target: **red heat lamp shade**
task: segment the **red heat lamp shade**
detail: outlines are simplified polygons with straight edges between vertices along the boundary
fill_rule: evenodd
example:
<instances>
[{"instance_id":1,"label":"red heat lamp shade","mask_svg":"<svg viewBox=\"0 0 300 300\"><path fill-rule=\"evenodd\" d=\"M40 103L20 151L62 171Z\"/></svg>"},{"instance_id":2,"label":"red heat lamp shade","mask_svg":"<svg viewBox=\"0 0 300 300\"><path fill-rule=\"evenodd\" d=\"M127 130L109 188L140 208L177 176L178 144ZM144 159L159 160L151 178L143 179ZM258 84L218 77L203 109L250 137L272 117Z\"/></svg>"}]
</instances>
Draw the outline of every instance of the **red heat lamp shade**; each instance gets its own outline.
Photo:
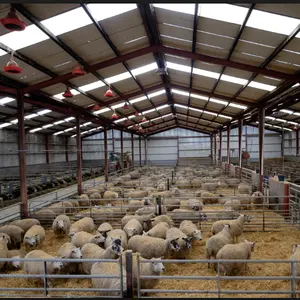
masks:
<instances>
[{"instance_id":1,"label":"red heat lamp shade","mask_svg":"<svg viewBox=\"0 0 300 300\"><path fill-rule=\"evenodd\" d=\"M297 131L298 129L299 128L295 126L294 125L293 130Z\"/></svg>"},{"instance_id":2,"label":"red heat lamp shade","mask_svg":"<svg viewBox=\"0 0 300 300\"><path fill-rule=\"evenodd\" d=\"M72 98L73 96L73 95L70 90L68 86L65 91L62 95L64 98Z\"/></svg>"},{"instance_id":3,"label":"red heat lamp shade","mask_svg":"<svg viewBox=\"0 0 300 300\"><path fill-rule=\"evenodd\" d=\"M141 121L142 122L146 122L147 120L144 116Z\"/></svg>"},{"instance_id":4,"label":"red heat lamp shade","mask_svg":"<svg viewBox=\"0 0 300 300\"><path fill-rule=\"evenodd\" d=\"M26 28L26 24L22 21L19 18L16 13L15 9L11 8L10 11L6 17L2 19L1 20L2 25L7 29L11 31L22 31Z\"/></svg>"},{"instance_id":5,"label":"red heat lamp shade","mask_svg":"<svg viewBox=\"0 0 300 300\"><path fill-rule=\"evenodd\" d=\"M23 72L23 69L19 67L19 65L15 62L13 58L10 58L12 59L8 62L4 68L4 70L6 73L15 74L19 74Z\"/></svg>"},{"instance_id":6,"label":"red heat lamp shade","mask_svg":"<svg viewBox=\"0 0 300 300\"><path fill-rule=\"evenodd\" d=\"M111 117L111 119L116 120L118 119L118 115L114 112Z\"/></svg>"},{"instance_id":7,"label":"red heat lamp shade","mask_svg":"<svg viewBox=\"0 0 300 300\"><path fill-rule=\"evenodd\" d=\"M128 125L129 123L128 119L127 121L126 119L124 122L124 125Z\"/></svg>"},{"instance_id":8,"label":"red heat lamp shade","mask_svg":"<svg viewBox=\"0 0 300 300\"><path fill-rule=\"evenodd\" d=\"M123 107L123 109L129 109L129 106L127 102L126 101Z\"/></svg>"},{"instance_id":9,"label":"red heat lamp shade","mask_svg":"<svg viewBox=\"0 0 300 300\"><path fill-rule=\"evenodd\" d=\"M81 76L85 75L85 72L79 64L77 64L73 70L72 73L74 76Z\"/></svg>"},{"instance_id":10,"label":"red heat lamp shade","mask_svg":"<svg viewBox=\"0 0 300 300\"><path fill-rule=\"evenodd\" d=\"M92 108L93 112L94 111L100 110L101 107L98 105L94 105Z\"/></svg>"},{"instance_id":11,"label":"red heat lamp shade","mask_svg":"<svg viewBox=\"0 0 300 300\"><path fill-rule=\"evenodd\" d=\"M136 118L137 117L139 116L139 112L137 110L135 113Z\"/></svg>"},{"instance_id":12,"label":"red heat lamp shade","mask_svg":"<svg viewBox=\"0 0 300 300\"><path fill-rule=\"evenodd\" d=\"M143 128L141 127L139 127L138 130L138 132L141 132L139 133L143 132Z\"/></svg>"},{"instance_id":13,"label":"red heat lamp shade","mask_svg":"<svg viewBox=\"0 0 300 300\"><path fill-rule=\"evenodd\" d=\"M114 97L114 93L110 90L112 89L108 89L105 93L104 96L107 97Z\"/></svg>"}]
</instances>

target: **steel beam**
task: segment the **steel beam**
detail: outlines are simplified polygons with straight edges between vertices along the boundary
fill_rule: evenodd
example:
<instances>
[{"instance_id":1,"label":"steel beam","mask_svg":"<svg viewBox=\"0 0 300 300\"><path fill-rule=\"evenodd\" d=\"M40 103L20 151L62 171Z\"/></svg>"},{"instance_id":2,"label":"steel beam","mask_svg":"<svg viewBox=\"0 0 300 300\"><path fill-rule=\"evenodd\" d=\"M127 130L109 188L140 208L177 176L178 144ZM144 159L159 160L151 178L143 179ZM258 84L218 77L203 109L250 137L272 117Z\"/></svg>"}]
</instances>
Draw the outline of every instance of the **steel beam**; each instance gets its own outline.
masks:
<instances>
[{"instance_id":1,"label":"steel beam","mask_svg":"<svg viewBox=\"0 0 300 300\"><path fill-rule=\"evenodd\" d=\"M107 132L107 127L105 124L104 129L104 157L105 173L105 182L108 182L109 178L108 177L108 149Z\"/></svg>"},{"instance_id":2,"label":"steel beam","mask_svg":"<svg viewBox=\"0 0 300 300\"><path fill-rule=\"evenodd\" d=\"M142 166L142 156L141 141L141 136L139 136L139 165Z\"/></svg>"},{"instance_id":3,"label":"steel beam","mask_svg":"<svg viewBox=\"0 0 300 300\"><path fill-rule=\"evenodd\" d=\"M49 164L49 136L47 134L43 137L45 137L45 150L46 160L46 164Z\"/></svg>"},{"instance_id":4,"label":"steel beam","mask_svg":"<svg viewBox=\"0 0 300 300\"><path fill-rule=\"evenodd\" d=\"M144 164L146 165L148 161L147 154L147 136L145 136L144 139L144 152L145 150Z\"/></svg>"},{"instance_id":5,"label":"steel beam","mask_svg":"<svg viewBox=\"0 0 300 300\"><path fill-rule=\"evenodd\" d=\"M123 131L120 131L120 144L121 158L120 156L121 160L121 167L123 173L124 165L124 160L123 156L124 158L123 145Z\"/></svg>"},{"instance_id":6,"label":"steel beam","mask_svg":"<svg viewBox=\"0 0 300 300\"><path fill-rule=\"evenodd\" d=\"M221 167L222 163L222 131L220 128L219 133L220 137L219 142L219 164Z\"/></svg>"},{"instance_id":7,"label":"steel beam","mask_svg":"<svg viewBox=\"0 0 300 300\"><path fill-rule=\"evenodd\" d=\"M263 192L263 185L264 165L264 133L265 113L265 109L264 107L260 107L259 110L259 125L258 123L259 131L259 191Z\"/></svg>"},{"instance_id":8,"label":"steel beam","mask_svg":"<svg viewBox=\"0 0 300 300\"><path fill-rule=\"evenodd\" d=\"M17 96L18 120L18 135L19 165L20 186L21 206L21 218L28 218L28 203L27 190L26 167L26 140L25 133L24 110L24 93L22 89L17 89Z\"/></svg>"},{"instance_id":9,"label":"steel beam","mask_svg":"<svg viewBox=\"0 0 300 300\"><path fill-rule=\"evenodd\" d=\"M213 162L213 134L211 134L210 137L210 150L211 162Z\"/></svg>"},{"instance_id":10,"label":"steel beam","mask_svg":"<svg viewBox=\"0 0 300 300\"><path fill-rule=\"evenodd\" d=\"M65 137L65 159L67 163L69 161L68 150L68 137Z\"/></svg>"},{"instance_id":11,"label":"steel beam","mask_svg":"<svg viewBox=\"0 0 300 300\"><path fill-rule=\"evenodd\" d=\"M82 178L82 149L81 136L80 131L81 133L80 126L80 116L76 116L76 139L77 157L77 183L78 195L80 195L83 193Z\"/></svg>"},{"instance_id":12,"label":"steel beam","mask_svg":"<svg viewBox=\"0 0 300 300\"><path fill-rule=\"evenodd\" d=\"M230 164L230 128L231 130L230 126L227 126L227 163Z\"/></svg>"},{"instance_id":13,"label":"steel beam","mask_svg":"<svg viewBox=\"0 0 300 300\"><path fill-rule=\"evenodd\" d=\"M297 128L296 133L296 156L299 156L299 131Z\"/></svg>"},{"instance_id":14,"label":"steel beam","mask_svg":"<svg viewBox=\"0 0 300 300\"><path fill-rule=\"evenodd\" d=\"M239 163L240 173L242 169L242 138L243 124L243 120L241 119L239 119L238 128L238 151Z\"/></svg>"},{"instance_id":15,"label":"steel beam","mask_svg":"<svg viewBox=\"0 0 300 300\"><path fill-rule=\"evenodd\" d=\"M212 134L214 135L214 160L216 166L217 164L217 134L216 133Z\"/></svg>"},{"instance_id":16,"label":"steel beam","mask_svg":"<svg viewBox=\"0 0 300 300\"><path fill-rule=\"evenodd\" d=\"M132 133L131 136L131 144L132 158L132 165L134 168L135 163L134 165L134 137Z\"/></svg>"}]
</instances>

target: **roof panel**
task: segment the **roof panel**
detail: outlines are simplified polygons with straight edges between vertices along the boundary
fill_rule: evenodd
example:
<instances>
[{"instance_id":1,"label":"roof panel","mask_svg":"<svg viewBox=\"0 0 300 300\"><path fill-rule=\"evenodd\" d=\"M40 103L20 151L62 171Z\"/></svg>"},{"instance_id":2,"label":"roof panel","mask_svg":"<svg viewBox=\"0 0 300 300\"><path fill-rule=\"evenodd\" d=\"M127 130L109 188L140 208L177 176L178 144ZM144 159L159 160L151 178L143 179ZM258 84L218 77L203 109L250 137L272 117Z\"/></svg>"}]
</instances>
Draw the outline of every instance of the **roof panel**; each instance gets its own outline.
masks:
<instances>
[{"instance_id":1,"label":"roof panel","mask_svg":"<svg viewBox=\"0 0 300 300\"><path fill-rule=\"evenodd\" d=\"M273 70L283 72L292 74L299 70L300 65L296 64L296 65L285 63L287 62L275 59L269 65L268 63L268 68Z\"/></svg>"},{"instance_id":2,"label":"roof panel","mask_svg":"<svg viewBox=\"0 0 300 300\"><path fill-rule=\"evenodd\" d=\"M127 93L138 88L138 87L137 83L132 79L134 78L128 78L130 79L126 79L119 82L114 83L113 86L119 90L122 94Z\"/></svg>"},{"instance_id":3,"label":"roof panel","mask_svg":"<svg viewBox=\"0 0 300 300\"><path fill-rule=\"evenodd\" d=\"M231 60L237 62L244 63L250 65L256 66L259 67L265 60L265 58L263 58L255 56L251 56L234 51L231 57Z\"/></svg>"},{"instance_id":4,"label":"roof panel","mask_svg":"<svg viewBox=\"0 0 300 300\"><path fill-rule=\"evenodd\" d=\"M91 73L89 73L83 76L76 77L70 80L70 82L78 86L83 86L99 80Z\"/></svg>"},{"instance_id":5,"label":"roof panel","mask_svg":"<svg viewBox=\"0 0 300 300\"><path fill-rule=\"evenodd\" d=\"M93 104L95 104L95 102L89 98L81 94L79 94L70 99L68 98L67 98L63 101L66 102L77 105L77 106L84 107Z\"/></svg>"},{"instance_id":6,"label":"roof panel","mask_svg":"<svg viewBox=\"0 0 300 300\"><path fill-rule=\"evenodd\" d=\"M151 72L147 72L149 73L142 74L138 76L137 77L139 81L144 88L151 86L153 86L161 83L161 79L159 75L153 71Z\"/></svg>"},{"instance_id":7,"label":"roof panel","mask_svg":"<svg viewBox=\"0 0 300 300\"><path fill-rule=\"evenodd\" d=\"M245 97L249 99L254 99L258 100L261 97L269 93L268 92L268 91L263 90L250 87L246 87L240 95L241 97Z\"/></svg>"},{"instance_id":8,"label":"roof panel","mask_svg":"<svg viewBox=\"0 0 300 300\"><path fill-rule=\"evenodd\" d=\"M255 79L255 81L262 83L271 85L276 86L281 85L279 84L283 81L279 79L276 79L266 76L259 74Z\"/></svg>"},{"instance_id":9,"label":"roof panel","mask_svg":"<svg viewBox=\"0 0 300 300\"><path fill-rule=\"evenodd\" d=\"M186 41L174 39L173 38L160 35L160 39L163 46L170 47L183 50L190 51L191 49L191 43L188 41Z\"/></svg>"},{"instance_id":10,"label":"roof panel","mask_svg":"<svg viewBox=\"0 0 300 300\"><path fill-rule=\"evenodd\" d=\"M194 67L197 68L209 71L220 73L222 69L222 66L208 63L199 61L195 61L194 63Z\"/></svg>"},{"instance_id":11,"label":"roof panel","mask_svg":"<svg viewBox=\"0 0 300 300\"><path fill-rule=\"evenodd\" d=\"M231 97L243 86L237 84L233 84L225 81L219 81L218 85L215 91L215 93L228 96ZM218 98L217 96L216 98Z\"/></svg>"},{"instance_id":12,"label":"roof panel","mask_svg":"<svg viewBox=\"0 0 300 300\"><path fill-rule=\"evenodd\" d=\"M257 3L256 5L256 9L258 10L262 10L264 11L273 13L287 16L297 18L299 19L300 13L300 4L294 3L286 3L282 4L268 3L269 4L263 3Z\"/></svg>"},{"instance_id":13,"label":"roof panel","mask_svg":"<svg viewBox=\"0 0 300 300\"><path fill-rule=\"evenodd\" d=\"M216 57L225 59L228 57L229 49L225 49L214 47L207 45L201 44L203 45L201 45L197 43L196 48L196 52L202 54Z\"/></svg>"},{"instance_id":14,"label":"roof panel","mask_svg":"<svg viewBox=\"0 0 300 300\"><path fill-rule=\"evenodd\" d=\"M122 73L128 72L122 63L120 63L102 69L98 71L99 75L100 73L102 77L107 78L118 75Z\"/></svg>"},{"instance_id":15,"label":"roof panel","mask_svg":"<svg viewBox=\"0 0 300 300\"><path fill-rule=\"evenodd\" d=\"M205 104L206 106L207 101L199 99L193 98L192 97L190 103L193 107L194 106L201 108L204 108Z\"/></svg>"},{"instance_id":16,"label":"roof panel","mask_svg":"<svg viewBox=\"0 0 300 300\"><path fill-rule=\"evenodd\" d=\"M284 51L293 51L298 53L300 52L299 48L300 50L300 39L298 38L294 38L294 39L290 41L290 42L284 49Z\"/></svg>"},{"instance_id":17,"label":"roof panel","mask_svg":"<svg viewBox=\"0 0 300 300\"><path fill-rule=\"evenodd\" d=\"M205 46L205 45L215 47L220 49L230 50L231 47L234 41L233 39L225 37L214 35L202 31L198 31L197 34L197 44L200 46L198 47Z\"/></svg>"},{"instance_id":18,"label":"roof panel","mask_svg":"<svg viewBox=\"0 0 300 300\"><path fill-rule=\"evenodd\" d=\"M207 105L207 109L209 109L216 112L220 112L222 108L226 107L225 106L221 104L216 103L209 101Z\"/></svg>"},{"instance_id":19,"label":"roof panel","mask_svg":"<svg viewBox=\"0 0 300 300\"><path fill-rule=\"evenodd\" d=\"M96 52L90 56L84 57L85 61L89 64L92 65L96 63L102 62L115 57L115 55L111 49L101 52Z\"/></svg>"},{"instance_id":20,"label":"roof panel","mask_svg":"<svg viewBox=\"0 0 300 300\"><path fill-rule=\"evenodd\" d=\"M148 53L150 54L143 55L143 56L132 59L126 62L131 70L132 69L138 68L142 66L150 64L155 62L154 57L152 53Z\"/></svg>"},{"instance_id":21,"label":"roof panel","mask_svg":"<svg viewBox=\"0 0 300 300\"><path fill-rule=\"evenodd\" d=\"M211 91L216 81L216 79L212 78L210 78L198 75L193 75L193 87L197 89L201 89L207 91Z\"/></svg>"}]
</instances>

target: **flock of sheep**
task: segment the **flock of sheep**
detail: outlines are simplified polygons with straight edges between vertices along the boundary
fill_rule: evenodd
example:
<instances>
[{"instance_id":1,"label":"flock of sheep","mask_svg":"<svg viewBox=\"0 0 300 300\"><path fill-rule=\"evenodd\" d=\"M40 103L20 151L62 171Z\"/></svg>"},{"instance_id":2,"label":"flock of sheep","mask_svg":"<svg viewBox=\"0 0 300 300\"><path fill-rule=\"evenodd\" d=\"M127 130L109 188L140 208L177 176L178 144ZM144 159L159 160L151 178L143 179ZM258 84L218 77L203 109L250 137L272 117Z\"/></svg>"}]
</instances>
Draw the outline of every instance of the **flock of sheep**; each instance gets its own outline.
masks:
<instances>
[{"instance_id":1,"label":"flock of sheep","mask_svg":"<svg viewBox=\"0 0 300 300\"><path fill-rule=\"evenodd\" d=\"M91 278L93 288L121 290L120 265L112 262L81 262L77 259L121 259L123 271L123 291L126 291L126 250L133 250L133 288L137 289L137 256L141 260L152 260L140 264L140 276L158 275L158 279L141 280L141 289L150 289L159 283L159 275L166 269L160 260L164 258L187 259L195 243L202 240L202 233L191 220L206 222L210 217L214 219L211 229L211 235L206 241L204 256L208 259L250 259L256 242L245 241L238 243L238 239L243 233L245 222L250 222L251 217L240 212L241 209L251 209L252 204L263 204L263 195L259 192L251 193L251 187L234 178L225 178L217 167L204 170L197 170L190 168L184 168L178 172L174 178L176 187L168 190L166 185L167 171L162 168L152 167L144 167L119 178L111 183L96 187L79 196L76 200L60 202L43 209L36 213L36 219L17 220L0 227L0 258L16 258L13 263L1 262L0 269L10 268L23 268L25 274L43 274L44 263L25 261L23 265L16 259L20 257L30 258L53 259L47 265L47 273L78 274L86 274L106 276L119 276L119 278ZM61 245L55 257L42 250L46 232L41 224L44 219L51 220L53 233L58 237L69 236L70 241ZM224 275L235 275L248 266L244 262L219 262L220 273ZM126 214L121 217L121 228L106 220L103 216L123 211L120 205L125 206ZM212 204L223 204L222 210L218 211L213 216L207 216L203 211L204 206ZM234 196L216 194L218 187L236 187L239 193ZM294 245L292 259L300 259L300 245ZM161 215L157 214L158 208L154 199L158 196L162 196ZM194 197L182 198L191 188L195 188ZM70 262L57 261L56 258L75 259ZM296 275L300 273L300 265L296 265ZM102 292L101 295L114 295L114 293ZM52 287L52 282L48 278L47 284ZM82 209L90 206L94 206L88 210ZM73 216L76 222L71 222Z\"/></svg>"}]
</instances>

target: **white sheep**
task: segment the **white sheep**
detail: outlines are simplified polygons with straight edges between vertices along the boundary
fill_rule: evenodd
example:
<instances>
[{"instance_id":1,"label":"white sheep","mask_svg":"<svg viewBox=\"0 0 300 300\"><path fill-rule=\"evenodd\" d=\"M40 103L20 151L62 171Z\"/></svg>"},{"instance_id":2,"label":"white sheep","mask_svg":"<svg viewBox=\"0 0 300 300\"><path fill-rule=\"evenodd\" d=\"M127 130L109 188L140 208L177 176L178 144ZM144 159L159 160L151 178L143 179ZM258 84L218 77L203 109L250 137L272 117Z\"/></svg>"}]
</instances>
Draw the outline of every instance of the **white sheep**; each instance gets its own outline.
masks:
<instances>
[{"instance_id":1,"label":"white sheep","mask_svg":"<svg viewBox=\"0 0 300 300\"><path fill-rule=\"evenodd\" d=\"M160 238L165 239L166 237L167 230L171 227L170 226L168 223L164 222L160 222L147 232L143 232L144 237L145 236L148 236Z\"/></svg>"},{"instance_id":2,"label":"white sheep","mask_svg":"<svg viewBox=\"0 0 300 300\"><path fill-rule=\"evenodd\" d=\"M164 198L163 201L164 206L166 207L167 211L173 211L174 209L178 209L180 206L180 199L172 198ZM161 212L164 213L166 212Z\"/></svg>"},{"instance_id":3,"label":"white sheep","mask_svg":"<svg viewBox=\"0 0 300 300\"><path fill-rule=\"evenodd\" d=\"M18 249L20 250L10 250L9 249L7 258L11 258L15 259L24 258L26 254L24 250ZM9 270L17 270L21 269L21 268L23 264L24 263L19 260L14 260L16 261L7 262L6 267Z\"/></svg>"},{"instance_id":4,"label":"white sheep","mask_svg":"<svg viewBox=\"0 0 300 300\"><path fill-rule=\"evenodd\" d=\"M248 184L244 183L240 183L238 186L238 192L241 194L250 194L251 190L251 188Z\"/></svg>"},{"instance_id":5,"label":"white sheep","mask_svg":"<svg viewBox=\"0 0 300 300\"><path fill-rule=\"evenodd\" d=\"M154 217L156 218L151 219L151 223L153 228L156 225L161 222L165 222L169 224L171 226L169 227L174 226L174 223L170 216L165 215L162 215L158 216Z\"/></svg>"},{"instance_id":6,"label":"white sheep","mask_svg":"<svg viewBox=\"0 0 300 300\"><path fill-rule=\"evenodd\" d=\"M69 232L71 226L71 222L68 216L64 215L58 215L53 222L52 227L52 229L55 235L67 235Z\"/></svg>"},{"instance_id":7,"label":"white sheep","mask_svg":"<svg viewBox=\"0 0 300 300\"><path fill-rule=\"evenodd\" d=\"M75 246L81 248L86 244L89 243L93 243L99 245L103 244L105 242L105 238L99 233L98 233L95 235L92 234L84 231L82 231L75 233L71 238L71 243Z\"/></svg>"},{"instance_id":8,"label":"white sheep","mask_svg":"<svg viewBox=\"0 0 300 300\"><path fill-rule=\"evenodd\" d=\"M227 210L234 210L238 211L241 210L241 201L236 199L230 199L232 200L227 200L224 204L224 209Z\"/></svg>"},{"instance_id":9,"label":"white sheep","mask_svg":"<svg viewBox=\"0 0 300 300\"><path fill-rule=\"evenodd\" d=\"M55 219L56 215L56 213L51 209L47 208L43 208L35 212L34 213L35 218L36 218L42 221L53 221Z\"/></svg>"},{"instance_id":10,"label":"white sheep","mask_svg":"<svg viewBox=\"0 0 300 300\"><path fill-rule=\"evenodd\" d=\"M8 258L8 249L7 245L10 243L11 243L10 237L6 234L2 233L0 233L0 258ZM0 261L0 270L4 269L6 261Z\"/></svg>"},{"instance_id":11,"label":"white sheep","mask_svg":"<svg viewBox=\"0 0 300 300\"><path fill-rule=\"evenodd\" d=\"M203 188L208 191L211 192L215 192L217 190L218 184L218 183L211 182L207 182L203 184Z\"/></svg>"},{"instance_id":12,"label":"white sheep","mask_svg":"<svg viewBox=\"0 0 300 300\"><path fill-rule=\"evenodd\" d=\"M141 235L143 231L143 228L139 221L136 219L131 219L124 227L123 229L127 235L128 239L135 235Z\"/></svg>"},{"instance_id":13,"label":"white sheep","mask_svg":"<svg viewBox=\"0 0 300 300\"><path fill-rule=\"evenodd\" d=\"M126 272L124 268L122 267L123 268L122 272L123 276L123 287L122 287L120 277L121 279L121 269L119 264L118 263L110 262L97 262L92 265L91 271L91 275L97 275L106 276L104 275L113 276L118 276L118 278L92 278L92 280L93 288L104 289L113 289L121 291L119 292L109 292L99 291L99 295L104 296L123 296L121 292L122 288L123 289L123 294L126 289Z\"/></svg>"},{"instance_id":14,"label":"white sheep","mask_svg":"<svg viewBox=\"0 0 300 300\"><path fill-rule=\"evenodd\" d=\"M232 243L232 237L230 231L230 225L226 224L221 231L217 234L210 237L206 242L205 251L205 256L209 261L212 256L215 260L217 254L222 247L228 244ZM210 263L208 263L208 268L210 268Z\"/></svg>"},{"instance_id":15,"label":"white sheep","mask_svg":"<svg viewBox=\"0 0 300 300\"><path fill-rule=\"evenodd\" d=\"M57 272L61 270L63 267L63 262L59 261L55 261L55 257L41 250L34 250L30 252L25 256L25 259L50 259L53 261L47 261L46 264L46 270L44 270L44 262L42 261L25 261L24 264L24 273L26 274L43 275L44 273L48 274L52 274ZM48 287L52 287L52 280L48 277L47 283ZM41 275L40 279L43 283L43 278Z\"/></svg>"},{"instance_id":16,"label":"white sheep","mask_svg":"<svg viewBox=\"0 0 300 300\"><path fill-rule=\"evenodd\" d=\"M45 231L43 227L39 225L34 225L25 233L24 238L24 243L25 247L27 247L31 248L36 247L42 243L45 238Z\"/></svg>"},{"instance_id":17,"label":"white sheep","mask_svg":"<svg viewBox=\"0 0 300 300\"><path fill-rule=\"evenodd\" d=\"M114 259L121 255L122 251L124 250L119 239L115 239L110 246L105 249L102 248L97 245L92 243L88 243L83 246L81 250L83 259ZM95 262L82 262L82 267L83 271L87 274L90 274L92 266Z\"/></svg>"},{"instance_id":18,"label":"white sheep","mask_svg":"<svg viewBox=\"0 0 300 300\"><path fill-rule=\"evenodd\" d=\"M196 226L192 221L188 220L185 220L181 222L179 228L186 236L194 238L192 239L194 240L202 240L202 234L201 230L198 230Z\"/></svg>"},{"instance_id":19,"label":"white sheep","mask_svg":"<svg viewBox=\"0 0 300 300\"><path fill-rule=\"evenodd\" d=\"M80 248L78 248L71 243L67 242L68 243L63 244L58 251L58 256L64 259L78 259L82 258L82 254ZM72 274L73 273L77 273L79 264L78 262L64 262L64 265L61 271L64 273Z\"/></svg>"},{"instance_id":20,"label":"white sheep","mask_svg":"<svg viewBox=\"0 0 300 300\"><path fill-rule=\"evenodd\" d=\"M257 191L253 193L251 197L251 201L253 205L254 204L258 205L258 209L260 209L262 204L264 203L264 195L259 191Z\"/></svg>"},{"instance_id":21,"label":"white sheep","mask_svg":"<svg viewBox=\"0 0 300 300\"><path fill-rule=\"evenodd\" d=\"M40 221L36 219L32 219L28 218L28 219L17 220L10 223L10 225L14 225L19 227L25 232L33 226L36 225L40 225Z\"/></svg>"},{"instance_id":22,"label":"white sheep","mask_svg":"<svg viewBox=\"0 0 300 300\"><path fill-rule=\"evenodd\" d=\"M71 238L76 232L85 231L89 233L93 232L95 228L94 222L92 218L88 217L85 217L81 219L72 224L70 228L69 235Z\"/></svg>"},{"instance_id":23,"label":"white sheep","mask_svg":"<svg viewBox=\"0 0 300 300\"><path fill-rule=\"evenodd\" d=\"M113 230L113 227L107 222L102 223L98 228L97 231L105 237L107 237L107 233L112 230Z\"/></svg>"},{"instance_id":24,"label":"white sheep","mask_svg":"<svg viewBox=\"0 0 300 300\"><path fill-rule=\"evenodd\" d=\"M148 195L148 191L142 190L135 190L133 191L128 193L127 196L128 198L137 199L142 199L143 197L147 197Z\"/></svg>"},{"instance_id":25,"label":"white sheep","mask_svg":"<svg viewBox=\"0 0 300 300\"><path fill-rule=\"evenodd\" d=\"M121 220L121 225L123 229L125 225L126 225L128 221L132 219L136 219L140 222L143 227L144 225L144 223L155 217L155 214L153 213L148 214L150 215L140 215L142 216L134 215L125 215Z\"/></svg>"},{"instance_id":26,"label":"white sheep","mask_svg":"<svg viewBox=\"0 0 300 300\"><path fill-rule=\"evenodd\" d=\"M202 201L203 201L204 204L217 204L219 201L219 196L209 192L205 191L204 191L200 194L199 192Z\"/></svg>"},{"instance_id":27,"label":"white sheep","mask_svg":"<svg viewBox=\"0 0 300 300\"><path fill-rule=\"evenodd\" d=\"M122 229L115 229L113 230L108 232L107 235L104 245L106 249L107 248L111 245L113 244L114 240L119 239L121 240L121 246L126 250L128 246L128 242L127 235Z\"/></svg>"},{"instance_id":28,"label":"white sheep","mask_svg":"<svg viewBox=\"0 0 300 300\"><path fill-rule=\"evenodd\" d=\"M244 242L236 244L228 244L221 248L217 254L217 259L220 260L230 260L228 259L237 260L242 260L251 259L251 254L254 250L255 243L245 240ZM242 270L243 266L246 270L247 266L247 263L235 262L229 262L231 263L224 262L220 262L220 273L224 275L225 276L227 276L239 273Z\"/></svg>"},{"instance_id":29,"label":"white sheep","mask_svg":"<svg viewBox=\"0 0 300 300\"><path fill-rule=\"evenodd\" d=\"M134 252L138 252L142 255L141 256L147 259L156 258L167 256L168 256L169 251L175 250L179 251L180 247L177 242L178 238L171 240L164 240L164 239L147 236L141 236L137 235L132 237L129 241L128 245L128 249L130 249Z\"/></svg>"},{"instance_id":30,"label":"white sheep","mask_svg":"<svg viewBox=\"0 0 300 300\"><path fill-rule=\"evenodd\" d=\"M220 220L213 223L211 229L212 234L214 235L218 233L223 230L224 225L229 224L230 226L230 231L234 242L237 242L239 236L242 235L243 231L243 227L245 222L250 222L251 218L250 216L245 215L241 214L236 220Z\"/></svg>"},{"instance_id":31,"label":"white sheep","mask_svg":"<svg viewBox=\"0 0 300 300\"><path fill-rule=\"evenodd\" d=\"M10 237L10 241L12 241L8 244L8 248L9 250L16 249L20 249L22 241L24 234L24 229L23 231L20 227L13 225L5 225L0 227L0 233L4 233L8 235Z\"/></svg>"}]
</instances>

